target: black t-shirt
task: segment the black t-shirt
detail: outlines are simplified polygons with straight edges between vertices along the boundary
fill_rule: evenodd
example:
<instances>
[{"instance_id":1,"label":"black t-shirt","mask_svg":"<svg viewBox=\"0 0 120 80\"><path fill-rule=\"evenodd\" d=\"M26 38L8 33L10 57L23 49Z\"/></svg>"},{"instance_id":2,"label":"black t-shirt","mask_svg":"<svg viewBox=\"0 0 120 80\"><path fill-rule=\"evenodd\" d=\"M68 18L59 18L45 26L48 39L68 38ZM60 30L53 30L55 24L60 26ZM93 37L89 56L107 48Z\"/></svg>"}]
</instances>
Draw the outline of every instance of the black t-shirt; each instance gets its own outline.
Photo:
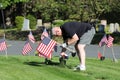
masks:
<instances>
[{"instance_id":1,"label":"black t-shirt","mask_svg":"<svg viewBox=\"0 0 120 80\"><path fill-rule=\"evenodd\" d=\"M77 35L79 38L86 32L91 29L92 25L88 24L90 23L76 22L67 22L65 23L60 27L62 31L62 35L65 42L68 38L73 38L71 37L75 34L77 34Z\"/></svg>"}]
</instances>

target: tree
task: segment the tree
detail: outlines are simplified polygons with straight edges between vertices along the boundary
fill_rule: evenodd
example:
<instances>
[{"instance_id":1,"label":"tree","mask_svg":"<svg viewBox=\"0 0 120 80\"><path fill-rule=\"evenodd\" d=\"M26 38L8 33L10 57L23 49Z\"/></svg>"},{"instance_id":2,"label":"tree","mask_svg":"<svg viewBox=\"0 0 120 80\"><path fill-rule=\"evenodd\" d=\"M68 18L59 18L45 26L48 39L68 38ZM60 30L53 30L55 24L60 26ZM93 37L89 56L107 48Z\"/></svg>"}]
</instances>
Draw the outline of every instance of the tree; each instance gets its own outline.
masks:
<instances>
[{"instance_id":1,"label":"tree","mask_svg":"<svg viewBox=\"0 0 120 80\"><path fill-rule=\"evenodd\" d=\"M43 0L39 1L41 0L36 0L35 4L36 4L33 10L36 12L38 12L36 13L40 15L40 16L43 20L43 21L47 22L51 22L53 20L59 18L57 17L58 15L58 8L57 10L58 6L56 2L53 1L55 0Z\"/></svg>"},{"instance_id":2,"label":"tree","mask_svg":"<svg viewBox=\"0 0 120 80\"><path fill-rule=\"evenodd\" d=\"M35 16L37 17L35 18L40 18L44 21L42 22L51 22L56 19L69 20L86 21L91 21L91 19L100 19L102 17L107 17L102 15L104 15L109 13L113 14L110 12L115 12L114 16L115 15L117 14L119 17L118 13L120 12L120 5L119 0L0 0L3 5L4 10L5 14L5 18L9 17L13 18L12 19L13 22L16 16L25 16L25 17L29 14Z\"/></svg>"},{"instance_id":3,"label":"tree","mask_svg":"<svg viewBox=\"0 0 120 80\"><path fill-rule=\"evenodd\" d=\"M25 3L31 0L0 0L1 5L2 3L2 8L4 12L5 21L8 16L12 21L13 25L14 23L15 17L19 14L16 12L19 12L20 13L21 11L21 14L27 13L23 11L25 11L23 7L22 8L23 4L21 3ZM18 7L19 7L19 8L18 9ZM19 10L20 9L22 10ZM2 16L1 15L1 17L2 17ZM0 20L0 22L1 22L1 21Z\"/></svg>"},{"instance_id":4,"label":"tree","mask_svg":"<svg viewBox=\"0 0 120 80\"><path fill-rule=\"evenodd\" d=\"M89 15L90 13L91 18L97 19L101 16L100 15L109 11L110 11L110 9L109 0L88 0L87 4L88 2L87 6L88 4L89 11Z\"/></svg>"}]
</instances>

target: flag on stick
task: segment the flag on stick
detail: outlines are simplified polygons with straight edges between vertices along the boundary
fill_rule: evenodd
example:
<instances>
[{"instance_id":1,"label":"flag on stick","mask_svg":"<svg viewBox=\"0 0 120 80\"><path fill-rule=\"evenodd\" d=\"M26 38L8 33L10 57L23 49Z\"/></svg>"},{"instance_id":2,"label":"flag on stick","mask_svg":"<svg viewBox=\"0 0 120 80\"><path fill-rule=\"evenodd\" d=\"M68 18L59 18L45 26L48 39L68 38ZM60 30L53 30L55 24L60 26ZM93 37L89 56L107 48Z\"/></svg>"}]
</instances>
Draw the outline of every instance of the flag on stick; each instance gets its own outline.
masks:
<instances>
[{"instance_id":1,"label":"flag on stick","mask_svg":"<svg viewBox=\"0 0 120 80\"><path fill-rule=\"evenodd\" d=\"M42 41L44 37L49 37L48 33L46 29L46 27L41 35L41 39Z\"/></svg>"},{"instance_id":2,"label":"flag on stick","mask_svg":"<svg viewBox=\"0 0 120 80\"><path fill-rule=\"evenodd\" d=\"M3 51L7 49L7 45L6 44L5 39L1 39L0 42L0 51Z\"/></svg>"},{"instance_id":3,"label":"flag on stick","mask_svg":"<svg viewBox=\"0 0 120 80\"><path fill-rule=\"evenodd\" d=\"M102 56L102 55L99 51L98 53L98 58L99 60Z\"/></svg>"},{"instance_id":4,"label":"flag on stick","mask_svg":"<svg viewBox=\"0 0 120 80\"><path fill-rule=\"evenodd\" d=\"M109 35L108 40L108 41L107 47L111 48L109 47L113 46L113 42L114 38L113 37Z\"/></svg>"},{"instance_id":5,"label":"flag on stick","mask_svg":"<svg viewBox=\"0 0 120 80\"><path fill-rule=\"evenodd\" d=\"M56 53L58 48L56 44L54 47L54 50Z\"/></svg>"},{"instance_id":6,"label":"flag on stick","mask_svg":"<svg viewBox=\"0 0 120 80\"><path fill-rule=\"evenodd\" d=\"M32 50L32 48L28 40L27 40L24 45L23 49L22 50L22 54L25 55Z\"/></svg>"},{"instance_id":7,"label":"flag on stick","mask_svg":"<svg viewBox=\"0 0 120 80\"><path fill-rule=\"evenodd\" d=\"M47 28L44 28L43 33L41 35L41 39L42 41L44 37L49 37L49 35L46 29ZM44 57L43 56L40 52L39 55L40 57Z\"/></svg>"},{"instance_id":8,"label":"flag on stick","mask_svg":"<svg viewBox=\"0 0 120 80\"><path fill-rule=\"evenodd\" d=\"M47 37L44 37L41 43L38 45L37 50L38 52L46 58L51 58L52 53L53 49L56 44L56 41L53 40Z\"/></svg>"},{"instance_id":9,"label":"flag on stick","mask_svg":"<svg viewBox=\"0 0 120 80\"><path fill-rule=\"evenodd\" d=\"M33 37L31 30L28 36L28 39L33 43L35 43L35 40L34 35Z\"/></svg>"},{"instance_id":10,"label":"flag on stick","mask_svg":"<svg viewBox=\"0 0 120 80\"><path fill-rule=\"evenodd\" d=\"M106 35L107 34L105 34L99 43L100 48L101 47L108 43L108 41Z\"/></svg>"}]
</instances>

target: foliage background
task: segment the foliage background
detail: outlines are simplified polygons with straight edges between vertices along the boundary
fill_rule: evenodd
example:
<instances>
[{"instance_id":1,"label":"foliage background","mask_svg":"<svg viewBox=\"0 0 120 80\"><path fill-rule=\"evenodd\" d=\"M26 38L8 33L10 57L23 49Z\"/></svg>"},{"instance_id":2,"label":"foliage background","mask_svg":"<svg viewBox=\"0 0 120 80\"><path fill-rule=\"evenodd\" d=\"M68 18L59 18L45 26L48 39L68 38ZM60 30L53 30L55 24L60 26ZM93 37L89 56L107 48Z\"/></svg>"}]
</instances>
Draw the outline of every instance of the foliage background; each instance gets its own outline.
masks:
<instances>
[{"instance_id":1,"label":"foliage background","mask_svg":"<svg viewBox=\"0 0 120 80\"><path fill-rule=\"evenodd\" d=\"M71 20L84 21L89 22L94 19L94 21L97 21L102 19L106 19L108 23L108 24L112 22L112 23L116 22L120 23L120 5L119 0L74 0L76 1L72 0L0 0L1 5L2 3L1 9L5 10L4 11L4 15L5 19L9 17L11 19L12 25L16 26L15 19L17 16L21 16L26 17L30 15L35 18L31 18L33 19L42 19L44 23L45 22L52 22L52 21L60 19L61 20ZM36 23L34 20L34 23L31 20L32 24L34 24ZM2 24L2 20L0 20L0 24ZM3 17L1 16L0 16L1 19ZM32 25L30 26L34 27Z\"/></svg>"},{"instance_id":2,"label":"foliage background","mask_svg":"<svg viewBox=\"0 0 120 80\"><path fill-rule=\"evenodd\" d=\"M78 21L89 22L93 22L96 26L99 24L100 20L104 19L107 20L107 24L116 22L120 23L120 5L119 0L0 0L0 7L2 11L3 9L5 21L6 23L6 19L9 17L11 21L12 27L8 26L5 27L7 27L6 34L7 39L11 39L26 40L26 37L29 32L30 31L16 31L18 30L22 27L23 19L24 18L28 18L30 21L30 28L33 29L32 31L34 35L37 40L40 40L40 38L39 38L42 32L42 30L35 30L37 21L37 19L42 19L44 24L44 22L51 22L52 24L52 26L50 28L54 26L58 26L68 21ZM92 44L95 44L99 42L99 37L100 39L102 35L103 36L104 32L103 34L96 34L94 40L93 39L94 43ZM114 38L115 36L115 43L119 43L119 34L111 34ZM1 23L0 29L1 29L5 28L3 26L2 15L0 15L0 25ZM61 42L61 38L55 38L53 35L53 38L59 41L60 40ZM0 36L3 36L4 31L1 30ZM19 39L17 38L19 35ZM108 34L110 34L109 32Z\"/></svg>"}]
</instances>

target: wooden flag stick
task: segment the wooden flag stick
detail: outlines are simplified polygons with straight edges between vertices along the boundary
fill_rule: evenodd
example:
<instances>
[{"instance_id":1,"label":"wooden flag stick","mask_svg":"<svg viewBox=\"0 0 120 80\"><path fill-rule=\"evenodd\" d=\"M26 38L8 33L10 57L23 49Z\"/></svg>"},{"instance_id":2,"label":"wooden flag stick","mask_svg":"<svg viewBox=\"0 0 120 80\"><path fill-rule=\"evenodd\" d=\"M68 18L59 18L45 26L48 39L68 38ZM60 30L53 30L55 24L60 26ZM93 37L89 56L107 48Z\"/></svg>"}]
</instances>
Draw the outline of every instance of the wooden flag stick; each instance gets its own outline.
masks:
<instances>
[{"instance_id":1,"label":"wooden flag stick","mask_svg":"<svg viewBox=\"0 0 120 80\"><path fill-rule=\"evenodd\" d=\"M65 49L73 53L76 53L76 51L67 47L65 47ZM61 47L61 44L59 43L56 44Z\"/></svg>"},{"instance_id":2,"label":"wooden flag stick","mask_svg":"<svg viewBox=\"0 0 120 80\"><path fill-rule=\"evenodd\" d=\"M2 18L4 30L4 38L5 40L5 35L6 27L5 22L3 9L3 5L1 4L0 3L1 7L0 5L1 9ZM7 49L5 50L6 56L7 58Z\"/></svg>"},{"instance_id":3,"label":"wooden flag stick","mask_svg":"<svg viewBox=\"0 0 120 80\"><path fill-rule=\"evenodd\" d=\"M105 44L103 47L103 57L105 54Z\"/></svg>"},{"instance_id":4,"label":"wooden flag stick","mask_svg":"<svg viewBox=\"0 0 120 80\"><path fill-rule=\"evenodd\" d=\"M6 59L8 57L7 53L7 49L5 51L6 55Z\"/></svg>"},{"instance_id":5,"label":"wooden flag stick","mask_svg":"<svg viewBox=\"0 0 120 80\"><path fill-rule=\"evenodd\" d=\"M113 59L114 62L118 62L118 61L115 56L114 53L113 47L111 47L112 51Z\"/></svg>"},{"instance_id":6,"label":"wooden flag stick","mask_svg":"<svg viewBox=\"0 0 120 80\"><path fill-rule=\"evenodd\" d=\"M6 58L8 57L7 54L7 48L6 48L5 52L6 56L5 54ZM5 32L4 34L4 40L5 38ZM6 40L5 39L5 41L6 41Z\"/></svg>"}]
</instances>

